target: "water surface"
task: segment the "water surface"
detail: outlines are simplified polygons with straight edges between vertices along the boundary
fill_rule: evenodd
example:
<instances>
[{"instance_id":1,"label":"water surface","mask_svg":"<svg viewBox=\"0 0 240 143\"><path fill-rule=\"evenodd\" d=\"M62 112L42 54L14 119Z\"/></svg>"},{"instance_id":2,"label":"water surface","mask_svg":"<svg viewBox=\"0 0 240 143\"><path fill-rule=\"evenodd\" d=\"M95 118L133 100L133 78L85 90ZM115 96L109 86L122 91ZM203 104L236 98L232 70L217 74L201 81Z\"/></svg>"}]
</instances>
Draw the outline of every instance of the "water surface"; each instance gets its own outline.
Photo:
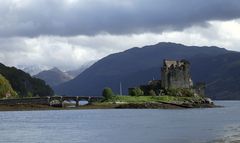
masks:
<instances>
[{"instance_id":1,"label":"water surface","mask_svg":"<svg viewBox=\"0 0 240 143\"><path fill-rule=\"evenodd\" d=\"M240 101L222 101L215 103L226 106L223 108L196 109L177 110L139 109L125 109L73 110L51 111L27 111L5 112L0 112L0 142L5 143L35 143L89 143L169 143L197 143L220 142L229 142L239 140L240 143Z\"/></svg>"}]
</instances>

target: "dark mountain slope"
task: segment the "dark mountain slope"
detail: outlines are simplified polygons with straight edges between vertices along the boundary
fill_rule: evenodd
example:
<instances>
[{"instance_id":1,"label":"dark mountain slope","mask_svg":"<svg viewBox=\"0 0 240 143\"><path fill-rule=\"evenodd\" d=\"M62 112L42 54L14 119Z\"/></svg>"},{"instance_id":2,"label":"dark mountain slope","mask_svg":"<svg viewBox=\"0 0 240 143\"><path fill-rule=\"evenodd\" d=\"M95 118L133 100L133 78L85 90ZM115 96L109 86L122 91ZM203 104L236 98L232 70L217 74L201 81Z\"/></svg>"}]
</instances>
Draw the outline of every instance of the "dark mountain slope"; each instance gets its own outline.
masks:
<instances>
[{"instance_id":1,"label":"dark mountain slope","mask_svg":"<svg viewBox=\"0 0 240 143\"><path fill-rule=\"evenodd\" d=\"M170 43L158 43L160 44L145 47L141 48L133 48L123 52L110 55L102 59L83 72L78 77L55 88L55 91L60 94L73 95L100 95L103 88L107 86L112 88L115 92L119 93L119 83L121 82L123 86L124 93L127 93L127 88L141 84L144 84L153 78L158 79L160 78L160 68L162 64L163 59L180 59L184 58L187 59L191 59L195 57L202 57L200 56L212 57L223 54L229 53L231 52L221 48L211 47L183 46L185 45Z\"/></svg>"},{"instance_id":2,"label":"dark mountain slope","mask_svg":"<svg viewBox=\"0 0 240 143\"><path fill-rule=\"evenodd\" d=\"M77 76L92 65L97 61L91 61L89 62L88 62L82 65L77 69L68 71L66 73L72 77L73 78L77 77Z\"/></svg>"},{"instance_id":3,"label":"dark mountain slope","mask_svg":"<svg viewBox=\"0 0 240 143\"><path fill-rule=\"evenodd\" d=\"M192 73L193 80L198 81L204 81L208 84L206 90L208 95L214 99L240 99L240 53L227 53L229 54L225 54L213 57L196 57L193 59L191 59L192 67L191 69Z\"/></svg>"},{"instance_id":4,"label":"dark mountain slope","mask_svg":"<svg viewBox=\"0 0 240 143\"><path fill-rule=\"evenodd\" d=\"M26 73L21 70L17 69L14 67L8 67L2 64L0 64L0 74L2 74L10 83L12 87L17 93L20 97L27 96L50 96L54 94L52 89L47 85L46 85L44 81L36 78L32 78L29 74Z\"/></svg>"}]
</instances>

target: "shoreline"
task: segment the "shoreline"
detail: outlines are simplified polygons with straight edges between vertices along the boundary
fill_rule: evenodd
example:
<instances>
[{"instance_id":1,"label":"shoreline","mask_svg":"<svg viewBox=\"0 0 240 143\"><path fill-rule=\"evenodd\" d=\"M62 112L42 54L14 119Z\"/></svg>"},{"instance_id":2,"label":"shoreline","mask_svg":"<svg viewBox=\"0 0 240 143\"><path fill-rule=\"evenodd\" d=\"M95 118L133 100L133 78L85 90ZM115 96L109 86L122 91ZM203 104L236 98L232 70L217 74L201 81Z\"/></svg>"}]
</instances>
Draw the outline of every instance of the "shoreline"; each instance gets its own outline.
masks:
<instances>
[{"instance_id":1,"label":"shoreline","mask_svg":"<svg viewBox=\"0 0 240 143\"><path fill-rule=\"evenodd\" d=\"M194 104L185 105L181 105L165 103L157 103L148 102L144 103L126 103L122 104L110 103L95 103L83 105L81 105L78 107L62 106L64 107L53 107L48 105L34 104L25 104L5 105L0 105L0 112L5 111L34 111L53 110L82 110L101 109L183 109L210 108L214 108L223 107L221 106L220 106L212 104L198 104L192 105Z\"/></svg>"}]
</instances>

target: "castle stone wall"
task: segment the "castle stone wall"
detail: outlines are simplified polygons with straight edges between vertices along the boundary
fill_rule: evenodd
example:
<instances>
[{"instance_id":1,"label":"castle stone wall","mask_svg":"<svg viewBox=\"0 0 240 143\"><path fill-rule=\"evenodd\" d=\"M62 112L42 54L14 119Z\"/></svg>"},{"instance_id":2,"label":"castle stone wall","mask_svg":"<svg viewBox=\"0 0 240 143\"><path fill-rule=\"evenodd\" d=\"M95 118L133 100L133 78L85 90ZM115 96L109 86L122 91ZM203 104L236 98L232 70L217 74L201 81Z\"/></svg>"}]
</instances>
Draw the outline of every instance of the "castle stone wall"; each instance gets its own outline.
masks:
<instances>
[{"instance_id":1,"label":"castle stone wall","mask_svg":"<svg viewBox=\"0 0 240 143\"><path fill-rule=\"evenodd\" d=\"M178 61L164 60L163 63L163 68L162 66L161 71L162 82L161 84L162 88L166 89L175 88L191 88L193 85L190 75L189 69L190 65L189 62L184 60Z\"/></svg>"}]
</instances>

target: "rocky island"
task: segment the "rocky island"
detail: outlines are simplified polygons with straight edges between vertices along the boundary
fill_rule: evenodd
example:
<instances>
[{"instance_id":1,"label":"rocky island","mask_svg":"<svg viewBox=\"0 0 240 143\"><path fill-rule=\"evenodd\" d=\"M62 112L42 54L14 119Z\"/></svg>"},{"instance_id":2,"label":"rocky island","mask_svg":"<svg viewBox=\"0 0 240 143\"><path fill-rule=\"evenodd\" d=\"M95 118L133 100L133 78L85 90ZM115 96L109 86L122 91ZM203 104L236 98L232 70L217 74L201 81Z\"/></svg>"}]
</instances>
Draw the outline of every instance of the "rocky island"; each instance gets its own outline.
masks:
<instances>
[{"instance_id":1,"label":"rocky island","mask_svg":"<svg viewBox=\"0 0 240 143\"><path fill-rule=\"evenodd\" d=\"M190 63L186 60L182 60L178 61L174 60L163 60L163 66L161 69L161 74L162 80L153 80L149 81L147 85L141 85L137 87L129 88L129 95L125 95L123 96L119 95L115 95L110 88L105 88L103 92L104 100L101 102L96 103L92 103L92 105L100 106L103 105L107 106L108 105L115 108L195 108L212 107L216 107L211 99L205 96L205 84L202 82L198 82L194 85L190 74Z\"/></svg>"}]
</instances>

